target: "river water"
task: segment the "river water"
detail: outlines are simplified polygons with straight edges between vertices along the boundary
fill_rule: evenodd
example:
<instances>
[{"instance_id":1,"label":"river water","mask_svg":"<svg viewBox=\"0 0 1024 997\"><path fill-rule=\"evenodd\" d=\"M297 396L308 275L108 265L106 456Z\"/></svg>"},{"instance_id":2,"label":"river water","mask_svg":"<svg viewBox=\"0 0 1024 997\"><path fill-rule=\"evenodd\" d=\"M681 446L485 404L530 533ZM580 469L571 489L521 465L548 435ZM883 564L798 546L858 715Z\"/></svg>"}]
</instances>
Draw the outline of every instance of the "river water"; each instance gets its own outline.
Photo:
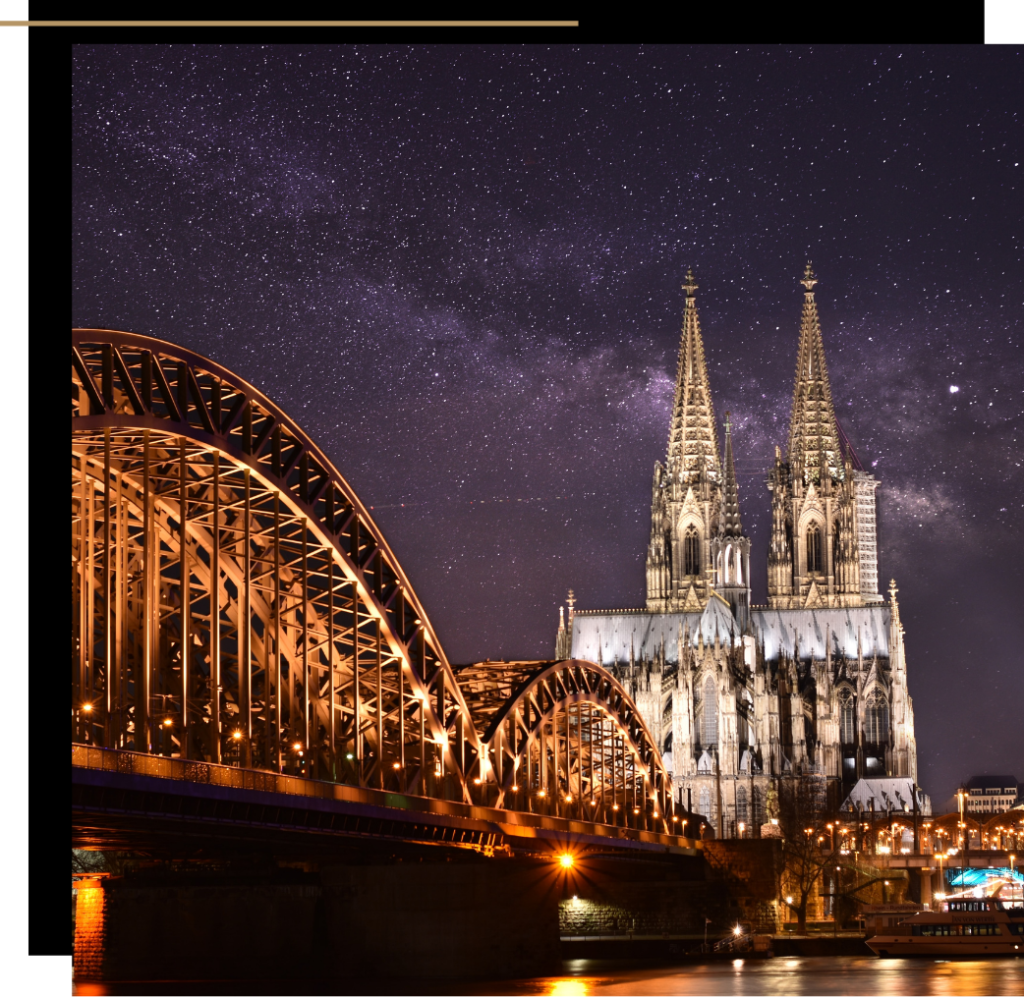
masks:
<instances>
[{"instance_id":1,"label":"river water","mask_svg":"<svg viewBox=\"0 0 1024 997\"><path fill-rule=\"evenodd\" d=\"M765 960L740 959L694 965L626 968L623 964L585 960L565 961L563 976L509 981L467 981L351 980L351 984L319 981L219 981L77 984L72 993L79 995L379 995L550 995L554 997L584 997L588 995L941 995L1024 995L1024 958L999 958L983 960L886 959L855 957L781 957Z\"/></svg>"}]
</instances>

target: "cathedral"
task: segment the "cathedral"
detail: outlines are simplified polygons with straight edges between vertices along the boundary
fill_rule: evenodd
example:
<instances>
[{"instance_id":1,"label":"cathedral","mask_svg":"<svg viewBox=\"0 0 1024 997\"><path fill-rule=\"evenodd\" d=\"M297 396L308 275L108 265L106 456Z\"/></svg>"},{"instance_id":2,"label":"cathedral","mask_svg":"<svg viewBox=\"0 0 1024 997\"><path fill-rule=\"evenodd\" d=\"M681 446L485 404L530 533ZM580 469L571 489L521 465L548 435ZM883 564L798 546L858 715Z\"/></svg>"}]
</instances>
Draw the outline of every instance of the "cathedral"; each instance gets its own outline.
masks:
<instances>
[{"instance_id":1,"label":"cathedral","mask_svg":"<svg viewBox=\"0 0 1024 997\"><path fill-rule=\"evenodd\" d=\"M820 776L834 806L863 778L904 777L917 782L916 742L895 582L890 583L888 603L878 590L875 493L879 482L864 469L836 420L814 292L816 280L809 263L801 282L804 289L789 435L785 453L778 447L767 477L772 512L767 567L767 606L750 604L750 541L743 529L728 412L724 424L724 448L720 449L691 273L687 276L682 335L666 459L655 463L652 485L650 541L646 561L646 607L638 609L586 610L577 608L570 592L568 619L559 623L555 657L595 660L614 672L634 699L672 774L676 800L709 818L719 836L758 833L774 781L791 776Z\"/></svg>"}]
</instances>

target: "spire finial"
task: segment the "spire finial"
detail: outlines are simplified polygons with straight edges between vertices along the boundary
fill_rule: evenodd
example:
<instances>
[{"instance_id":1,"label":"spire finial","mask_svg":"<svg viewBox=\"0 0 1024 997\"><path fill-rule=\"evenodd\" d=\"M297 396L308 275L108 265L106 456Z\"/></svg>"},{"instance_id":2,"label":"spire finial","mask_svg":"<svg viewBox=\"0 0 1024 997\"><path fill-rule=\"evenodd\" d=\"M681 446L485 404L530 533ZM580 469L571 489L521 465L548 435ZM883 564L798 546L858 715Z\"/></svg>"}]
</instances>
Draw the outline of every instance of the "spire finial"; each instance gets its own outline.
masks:
<instances>
[{"instance_id":1,"label":"spire finial","mask_svg":"<svg viewBox=\"0 0 1024 997\"><path fill-rule=\"evenodd\" d=\"M812 292L817 282L812 269L812 263L808 259L803 278L801 282L808 292Z\"/></svg>"},{"instance_id":2,"label":"spire finial","mask_svg":"<svg viewBox=\"0 0 1024 997\"><path fill-rule=\"evenodd\" d=\"M698 286L695 282L692 272L692 268L688 268L686 278L686 282L681 287L687 292L688 298L693 298Z\"/></svg>"},{"instance_id":3,"label":"spire finial","mask_svg":"<svg viewBox=\"0 0 1024 997\"><path fill-rule=\"evenodd\" d=\"M731 414L728 410L725 414L725 429L727 436L731 431Z\"/></svg>"},{"instance_id":4,"label":"spire finial","mask_svg":"<svg viewBox=\"0 0 1024 997\"><path fill-rule=\"evenodd\" d=\"M574 614L574 607L576 600L573 590L570 588L568 592L567 602L570 620Z\"/></svg>"}]
</instances>

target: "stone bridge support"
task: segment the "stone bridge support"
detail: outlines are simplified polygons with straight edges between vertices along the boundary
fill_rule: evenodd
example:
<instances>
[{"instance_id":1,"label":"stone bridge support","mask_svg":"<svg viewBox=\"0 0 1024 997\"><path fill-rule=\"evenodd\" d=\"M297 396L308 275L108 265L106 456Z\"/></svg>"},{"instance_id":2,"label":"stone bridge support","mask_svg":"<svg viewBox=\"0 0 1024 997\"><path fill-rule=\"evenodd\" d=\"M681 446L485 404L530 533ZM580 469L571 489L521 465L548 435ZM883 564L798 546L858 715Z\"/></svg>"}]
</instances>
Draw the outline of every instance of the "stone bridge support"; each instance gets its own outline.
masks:
<instances>
[{"instance_id":1,"label":"stone bridge support","mask_svg":"<svg viewBox=\"0 0 1024 997\"><path fill-rule=\"evenodd\" d=\"M476 861L416 861L377 865L322 866L316 871L277 867L258 872L173 872L165 865L124 877L95 880L80 885L74 961L76 981L155 979L329 979L356 976L423 978L427 977L549 975L560 971L557 911L561 883L549 864L480 859Z\"/></svg>"}]
</instances>

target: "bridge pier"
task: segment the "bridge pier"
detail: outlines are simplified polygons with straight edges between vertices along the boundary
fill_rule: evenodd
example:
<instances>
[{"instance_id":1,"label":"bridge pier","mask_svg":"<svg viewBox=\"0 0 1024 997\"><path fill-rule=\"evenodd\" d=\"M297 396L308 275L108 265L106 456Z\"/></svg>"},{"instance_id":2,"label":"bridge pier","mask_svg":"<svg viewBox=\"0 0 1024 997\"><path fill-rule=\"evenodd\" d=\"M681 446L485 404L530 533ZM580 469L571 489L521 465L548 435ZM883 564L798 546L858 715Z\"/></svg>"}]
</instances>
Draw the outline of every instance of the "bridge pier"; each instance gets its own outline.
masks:
<instances>
[{"instance_id":1,"label":"bridge pier","mask_svg":"<svg viewBox=\"0 0 1024 997\"><path fill-rule=\"evenodd\" d=\"M83 882L79 887L74 962L76 980L209 979L324 979L358 976L425 978L429 977L550 975L560 971L558 920L560 883L550 864L470 857L466 860L400 861L387 864L307 865L307 869L271 867L260 870L228 869L184 872L165 862L129 875Z\"/></svg>"},{"instance_id":2,"label":"bridge pier","mask_svg":"<svg viewBox=\"0 0 1024 997\"><path fill-rule=\"evenodd\" d=\"M920 903L931 909L933 902L933 890L932 877L933 869L923 867L919 870L920 880Z\"/></svg>"}]
</instances>

